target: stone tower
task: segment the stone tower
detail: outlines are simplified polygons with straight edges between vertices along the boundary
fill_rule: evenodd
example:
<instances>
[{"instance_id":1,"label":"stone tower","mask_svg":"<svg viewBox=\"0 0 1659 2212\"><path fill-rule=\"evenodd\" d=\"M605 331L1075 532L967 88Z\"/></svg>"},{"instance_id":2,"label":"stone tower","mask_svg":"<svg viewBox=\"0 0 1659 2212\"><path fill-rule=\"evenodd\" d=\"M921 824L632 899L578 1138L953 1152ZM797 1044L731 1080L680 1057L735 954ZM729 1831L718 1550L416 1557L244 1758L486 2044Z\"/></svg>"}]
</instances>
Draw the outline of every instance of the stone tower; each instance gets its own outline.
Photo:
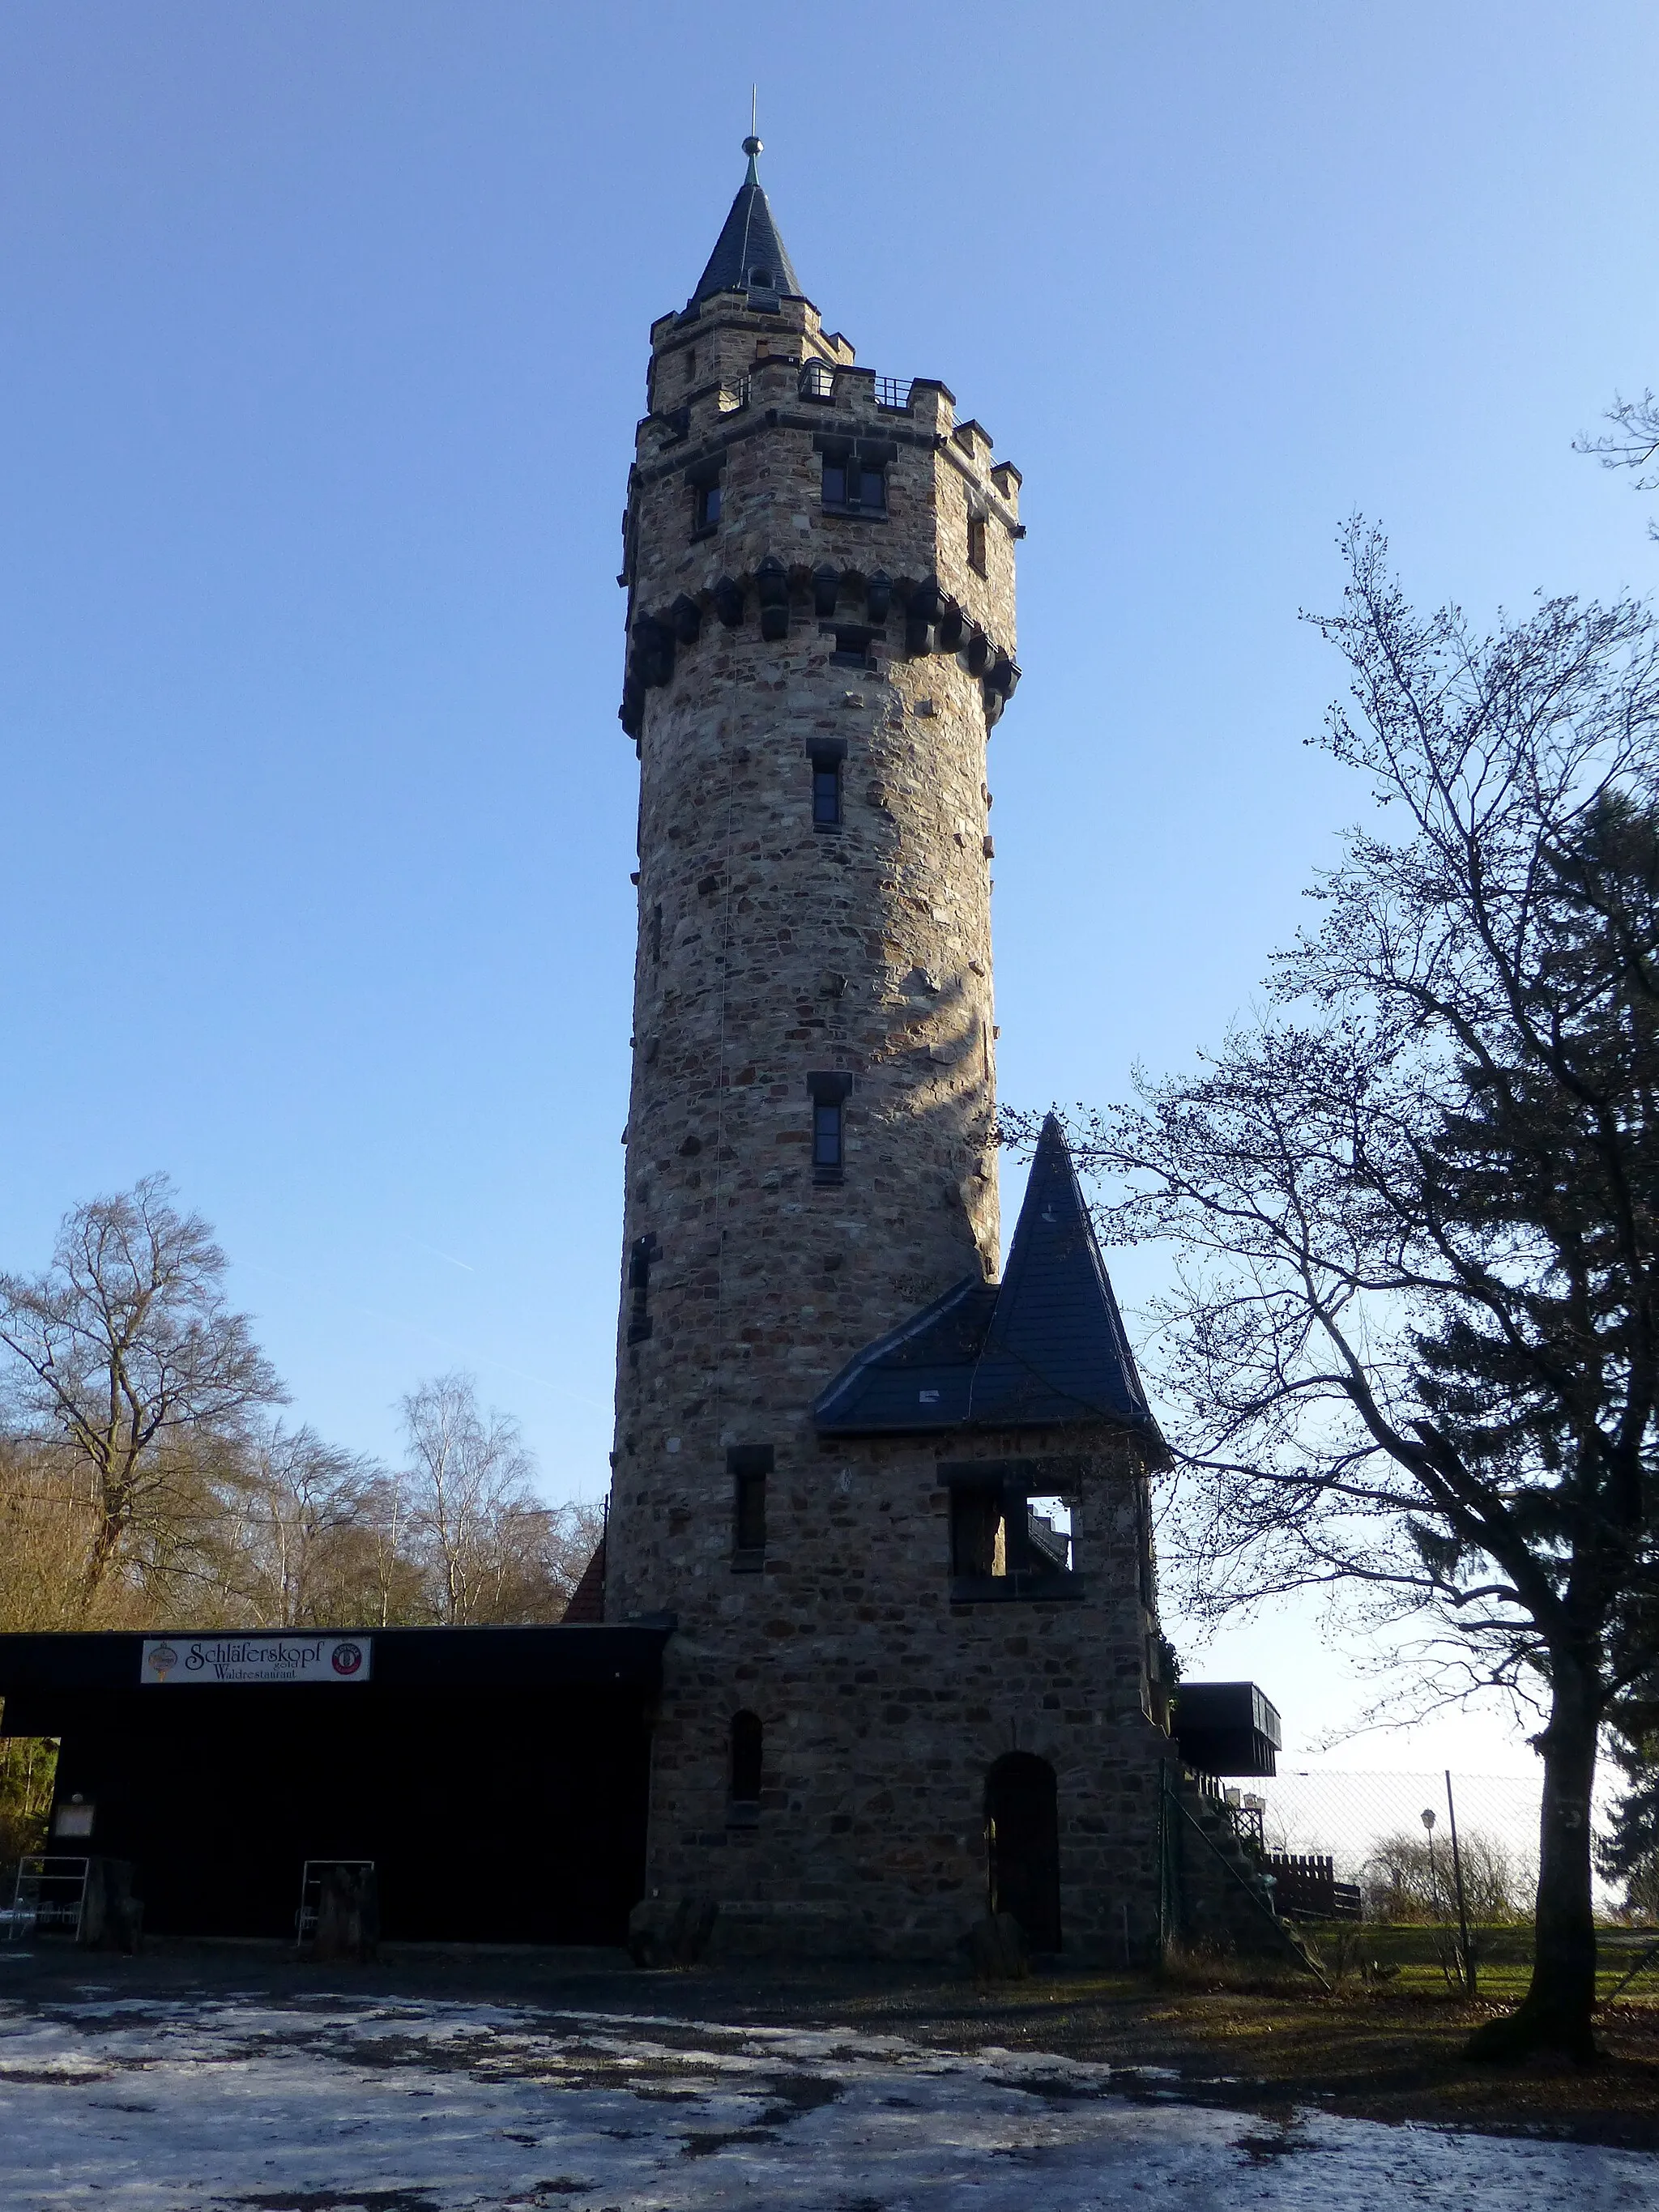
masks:
<instances>
[{"instance_id":1,"label":"stone tower","mask_svg":"<svg viewBox=\"0 0 1659 2212\"><path fill-rule=\"evenodd\" d=\"M621 719L640 756L639 912L613 1481L605 1569L605 1618L675 1617L653 1744L648 1892L719 1900L718 1942L732 1949L940 1954L993 1902L1018 1913L1040 1946L1152 1942L1161 1719L1145 1471L1160 1450L1059 1131L1045 1133L1005 1279L1000 1283L987 738L1015 687L1014 572L1020 477L940 381L875 375L805 297L757 177L752 138L747 175L690 304L657 321L623 527L629 645Z\"/></svg>"}]
</instances>

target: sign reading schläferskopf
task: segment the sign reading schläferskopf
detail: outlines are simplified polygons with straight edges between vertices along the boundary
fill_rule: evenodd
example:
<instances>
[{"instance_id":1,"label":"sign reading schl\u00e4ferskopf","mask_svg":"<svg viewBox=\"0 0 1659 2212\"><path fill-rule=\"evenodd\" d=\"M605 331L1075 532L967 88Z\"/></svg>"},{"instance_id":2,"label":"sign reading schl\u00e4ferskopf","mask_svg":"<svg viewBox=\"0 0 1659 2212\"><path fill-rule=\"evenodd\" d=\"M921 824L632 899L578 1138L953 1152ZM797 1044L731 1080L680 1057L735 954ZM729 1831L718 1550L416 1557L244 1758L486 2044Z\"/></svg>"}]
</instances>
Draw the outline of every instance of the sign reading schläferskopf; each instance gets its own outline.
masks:
<instances>
[{"instance_id":1,"label":"sign reading schl\u00e4ferskopf","mask_svg":"<svg viewBox=\"0 0 1659 2212\"><path fill-rule=\"evenodd\" d=\"M308 1682L367 1682L370 1674L372 1639L285 1633L204 1638L145 1638L141 1660L141 1681L145 1684L279 1684Z\"/></svg>"}]
</instances>

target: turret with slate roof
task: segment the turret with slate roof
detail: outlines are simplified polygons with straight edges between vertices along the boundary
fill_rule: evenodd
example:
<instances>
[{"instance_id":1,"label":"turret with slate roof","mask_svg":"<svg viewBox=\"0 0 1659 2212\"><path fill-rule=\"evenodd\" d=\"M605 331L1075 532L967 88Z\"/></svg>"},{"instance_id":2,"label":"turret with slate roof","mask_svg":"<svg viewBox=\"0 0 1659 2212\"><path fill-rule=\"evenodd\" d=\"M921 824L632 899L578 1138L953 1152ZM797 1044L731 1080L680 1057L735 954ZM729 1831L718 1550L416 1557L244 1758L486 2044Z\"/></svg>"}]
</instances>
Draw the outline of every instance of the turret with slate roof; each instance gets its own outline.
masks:
<instances>
[{"instance_id":1,"label":"turret with slate roof","mask_svg":"<svg viewBox=\"0 0 1659 2212\"><path fill-rule=\"evenodd\" d=\"M1109 1279L1058 1120L1050 1114L1041 1132L1003 1279L998 1285L969 1276L921 1313L866 1348L817 1400L813 1418L822 1436L864 1436L1109 1424L1137 1432L1161 1458L1161 1440L1145 1397Z\"/></svg>"},{"instance_id":2,"label":"turret with slate roof","mask_svg":"<svg viewBox=\"0 0 1659 2212\"><path fill-rule=\"evenodd\" d=\"M620 720L640 759L638 915L612 1491L604 1561L585 1582L580 1609L614 1623L673 1617L653 1750L647 1911L701 1928L714 1899L717 1948L945 1957L989 1902L1017 1914L1039 1947L1142 1952L1156 1940L1158 1771L1165 1753L1146 1476L1162 1452L1058 1126L1044 1130L1005 1274L1000 1265L988 744L1018 681L1013 600L1020 477L940 381L866 371L805 293L763 186L750 137L744 180L687 306L658 319L623 524L626 658Z\"/></svg>"}]
</instances>

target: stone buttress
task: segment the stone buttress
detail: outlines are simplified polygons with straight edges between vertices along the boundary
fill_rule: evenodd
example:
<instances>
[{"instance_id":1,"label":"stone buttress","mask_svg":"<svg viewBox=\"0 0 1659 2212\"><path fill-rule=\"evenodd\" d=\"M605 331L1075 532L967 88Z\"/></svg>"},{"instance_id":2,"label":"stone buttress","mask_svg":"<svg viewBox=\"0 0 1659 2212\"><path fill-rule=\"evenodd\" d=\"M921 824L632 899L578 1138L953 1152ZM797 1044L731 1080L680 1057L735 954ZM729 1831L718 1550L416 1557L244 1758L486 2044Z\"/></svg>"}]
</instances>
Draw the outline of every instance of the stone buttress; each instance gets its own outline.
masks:
<instances>
[{"instance_id":1,"label":"stone buttress","mask_svg":"<svg viewBox=\"0 0 1659 2212\"><path fill-rule=\"evenodd\" d=\"M640 754L639 911L612 1492L605 1559L605 1619L674 1615L653 1752L647 1883L652 1896L718 1899L715 1942L731 1949L943 1954L992 1901L1020 1915L1038 1948L1144 1954L1155 1941L1160 1724L1146 1473L1160 1452L1059 1131L1046 1132L1005 1281L1000 1282L987 738L1015 686L1014 571L1020 478L939 381L876 377L802 295L757 174L750 171L692 301L657 322L623 531L628 642L622 719Z\"/></svg>"}]
</instances>

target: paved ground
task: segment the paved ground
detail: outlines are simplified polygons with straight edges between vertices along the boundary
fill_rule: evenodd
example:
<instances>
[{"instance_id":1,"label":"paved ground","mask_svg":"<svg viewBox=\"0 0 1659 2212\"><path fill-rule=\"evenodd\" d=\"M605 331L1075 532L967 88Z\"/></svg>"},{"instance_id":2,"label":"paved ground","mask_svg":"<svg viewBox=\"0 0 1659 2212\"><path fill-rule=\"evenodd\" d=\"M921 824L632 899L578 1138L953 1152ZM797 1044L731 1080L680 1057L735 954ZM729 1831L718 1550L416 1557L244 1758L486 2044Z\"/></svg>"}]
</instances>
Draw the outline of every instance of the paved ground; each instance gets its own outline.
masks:
<instances>
[{"instance_id":1,"label":"paved ground","mask_svg":"<svg viewBox=\"0 0 1659 2212\"><path fill-rule=\"evenodd\" d=\"M1627 2148L1365 2121L1283 2094L1271 2081L1196 2065L1114 2063L1065 2051L1080 2002L1050 1988L977 1998L969 1989L854 1974L755 1980L632 1973L611 1959L402 1955L374 1968L319 1969L269 1953L168 1950L131 1961L58 1954L0 1964L0 2205L7 2212L459 2212L561 2204L641 2212L744 2204L808 2212L1078 2211L1155 2197L1183 2212L1259 2203L1338 2212L1393 2203L1524 2212L1559 2201L1582 2212L1659 2206L1659 2156Z\"/></svg>"}]
</instances>

